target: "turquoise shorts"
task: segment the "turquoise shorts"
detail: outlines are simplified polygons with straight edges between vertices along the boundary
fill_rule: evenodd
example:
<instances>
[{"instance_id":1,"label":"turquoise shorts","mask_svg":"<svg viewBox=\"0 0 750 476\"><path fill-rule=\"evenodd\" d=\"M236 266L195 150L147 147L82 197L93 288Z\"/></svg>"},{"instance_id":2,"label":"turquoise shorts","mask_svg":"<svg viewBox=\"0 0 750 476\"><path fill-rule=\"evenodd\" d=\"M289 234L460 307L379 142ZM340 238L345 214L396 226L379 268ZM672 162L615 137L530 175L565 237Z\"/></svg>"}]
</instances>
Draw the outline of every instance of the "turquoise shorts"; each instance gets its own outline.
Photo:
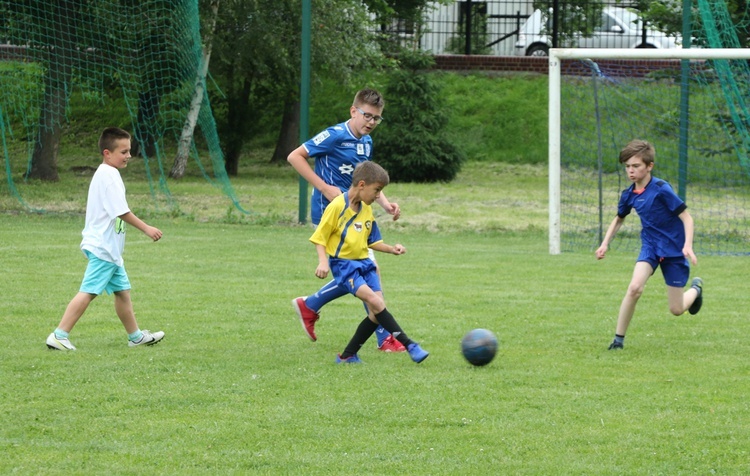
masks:
<instances>
[{"instance_id":1,"label":"turquoise shorts","mask_svg":"<svg viewBox=\"0 0 750 476\"><path fill-rule=\"evenodd\" d=\"M88 263L82 283L79 291L90 294L99 295L106 291L108 294L131 289L131 287L125 268L114 263L100 259L88 251L84 251L88 259Z\"/></svg>"}]
</instances>

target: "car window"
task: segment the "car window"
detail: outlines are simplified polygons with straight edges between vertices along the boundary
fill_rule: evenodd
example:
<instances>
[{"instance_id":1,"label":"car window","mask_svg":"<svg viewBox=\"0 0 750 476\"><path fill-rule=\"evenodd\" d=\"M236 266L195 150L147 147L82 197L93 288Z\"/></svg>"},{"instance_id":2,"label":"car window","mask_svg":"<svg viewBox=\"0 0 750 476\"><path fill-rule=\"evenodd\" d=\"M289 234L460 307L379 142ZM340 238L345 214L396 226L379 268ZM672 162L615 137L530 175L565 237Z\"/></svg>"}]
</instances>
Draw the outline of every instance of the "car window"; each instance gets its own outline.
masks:
<instances>
[{"instance_id":1,"label":"car window","mask_svg":"<svg viewBox=\"0 0 750 476\"><path fill-rule=\"evenodd\" d=\"M617 25L616 21L607 13L602 13L601 23L594 29L597 31L610 32L613 26Z\"/></svg>"}]
</instances>

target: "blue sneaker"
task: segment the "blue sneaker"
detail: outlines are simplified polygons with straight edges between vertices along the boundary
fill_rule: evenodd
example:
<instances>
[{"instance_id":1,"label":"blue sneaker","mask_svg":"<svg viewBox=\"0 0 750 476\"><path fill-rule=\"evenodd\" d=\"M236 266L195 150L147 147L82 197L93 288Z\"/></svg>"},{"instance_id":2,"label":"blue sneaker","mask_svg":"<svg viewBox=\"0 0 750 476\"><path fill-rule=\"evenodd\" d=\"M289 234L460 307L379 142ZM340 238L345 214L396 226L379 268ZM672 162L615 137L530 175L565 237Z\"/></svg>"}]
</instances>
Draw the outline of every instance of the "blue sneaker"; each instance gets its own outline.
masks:
<instances>
[{"instance_id":1,"label":"blue sneaker","mask_svg":"<svg viewBox=\"0 0 750 476\"><path fill-rule=\"evenodd\" d=\"M346 359L342 358L340 354L337 354L335 361L338 364L344 363L347 364L360 364L364 362L359 358L357 354L355 354L347 358Z\"/></svg>"},{"instance_id":2,"label":"blue sneaker","mask_svg":"<svg viewBox=\"0 0 750 476\"><path fill-rule=\"evenodd\" d=\"M420 363L426 359L429 355L429 353L421 348L417 343L413 342L407 346L407 350L412 360L416 363Z\"/></svg>"}]
</instances>

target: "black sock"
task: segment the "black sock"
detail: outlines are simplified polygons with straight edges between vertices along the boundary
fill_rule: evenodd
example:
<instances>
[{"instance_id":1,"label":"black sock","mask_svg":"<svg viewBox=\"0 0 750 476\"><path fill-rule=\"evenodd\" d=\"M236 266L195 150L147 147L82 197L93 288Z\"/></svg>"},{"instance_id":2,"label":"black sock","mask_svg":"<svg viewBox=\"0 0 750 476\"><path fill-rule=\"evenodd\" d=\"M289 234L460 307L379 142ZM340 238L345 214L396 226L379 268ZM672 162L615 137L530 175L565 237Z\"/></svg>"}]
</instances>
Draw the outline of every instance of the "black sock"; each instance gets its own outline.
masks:
<instances>
[{"instance_id":1,"label":"black sock","mask_svg":"<svg viewBox=\"0 0 750 476\"><path fill-rule=\"evenodd\" d=\"M614 342L621 344L623 344L625 336L623 335L615 334L615 337Z\"/></svg>"},{"instance_id":2,"label":"black sock","mask_svg":"<svg viewBox=\"0 0 750 476\"><path fill-rule=\"evenodd\" d=\"M356 354L378 327L378 324L373 322L366 316L363 321L359 324L352 338L341 355L342 360Z\"/></svg>"},{"instance_id":3,"label":"black sock","mask_svg":"<svg viewBox=\"0 0 750 476\"><path fill-rule=\"evenodd\" d=\"M413 342L408 337L402 330L394 318L387 309L382 310L379 314L375 314L375 317L383 328L393 335L393 337L406 347Z\"/></svg>"}]
</instances>

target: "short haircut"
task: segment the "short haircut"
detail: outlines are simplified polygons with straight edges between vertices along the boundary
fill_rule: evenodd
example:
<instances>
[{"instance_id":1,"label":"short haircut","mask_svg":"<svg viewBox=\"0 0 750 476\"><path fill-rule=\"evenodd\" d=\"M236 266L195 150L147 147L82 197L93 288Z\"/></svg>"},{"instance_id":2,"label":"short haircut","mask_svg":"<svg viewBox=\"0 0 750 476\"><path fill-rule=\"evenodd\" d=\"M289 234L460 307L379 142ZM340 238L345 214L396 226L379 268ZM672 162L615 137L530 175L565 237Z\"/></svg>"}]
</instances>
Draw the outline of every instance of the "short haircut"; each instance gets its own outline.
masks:
<instances>
[{"instance_id":1,"label":"short haircut","mask_svg":"<svg viewBox=\"0 0 750 476\"><path fill-rule=\"evenodd\" d=\"M655 154L655 149L653 145L648 142L643 140L636 139L629 142L621 151L619 157L619 162L624 163L633 157L637 156L641 158L645 165L648 165L654 162Z\"/></svg>"},{"instance_id":2,"label":"short haircut","mask_svg":"<svg viewBox=\"0 0 750 476\"><path fill-rule=\"evenodd\" d=\"M381 184L384 187L388 185L390 179L387 171L377 164L371 161L365 161L360 163L356 166L352 176L352 183L355 187L361 180L367 185L375 183Z\"/></svg>"},{"instance_id":3,"label":"short haircut","mask_svg":"<svg viewBox=\"0 0 750 476\"><path fill-rule=\"evenodd\" d=\"M131 139L131 135L123 129L116 127L110 127L105 129L101 134L98 143L100 153L103 153L105 149L112 151L116 145L116 141L124 139Z\"/></svg>"},{"instance_id":4,"label":"short haircut","mask_svg":"<svg viewBox=\"0 0 750 476\"><path fill-rule=\"evenodd\" d=\"M383 109L385 104L384 99L381 93L374 89L369 88L365 88L357 92L354 98L353 102L353 106L358 107L364 105L370 105L379 109Z\"/></svg>"}]
</instances>

